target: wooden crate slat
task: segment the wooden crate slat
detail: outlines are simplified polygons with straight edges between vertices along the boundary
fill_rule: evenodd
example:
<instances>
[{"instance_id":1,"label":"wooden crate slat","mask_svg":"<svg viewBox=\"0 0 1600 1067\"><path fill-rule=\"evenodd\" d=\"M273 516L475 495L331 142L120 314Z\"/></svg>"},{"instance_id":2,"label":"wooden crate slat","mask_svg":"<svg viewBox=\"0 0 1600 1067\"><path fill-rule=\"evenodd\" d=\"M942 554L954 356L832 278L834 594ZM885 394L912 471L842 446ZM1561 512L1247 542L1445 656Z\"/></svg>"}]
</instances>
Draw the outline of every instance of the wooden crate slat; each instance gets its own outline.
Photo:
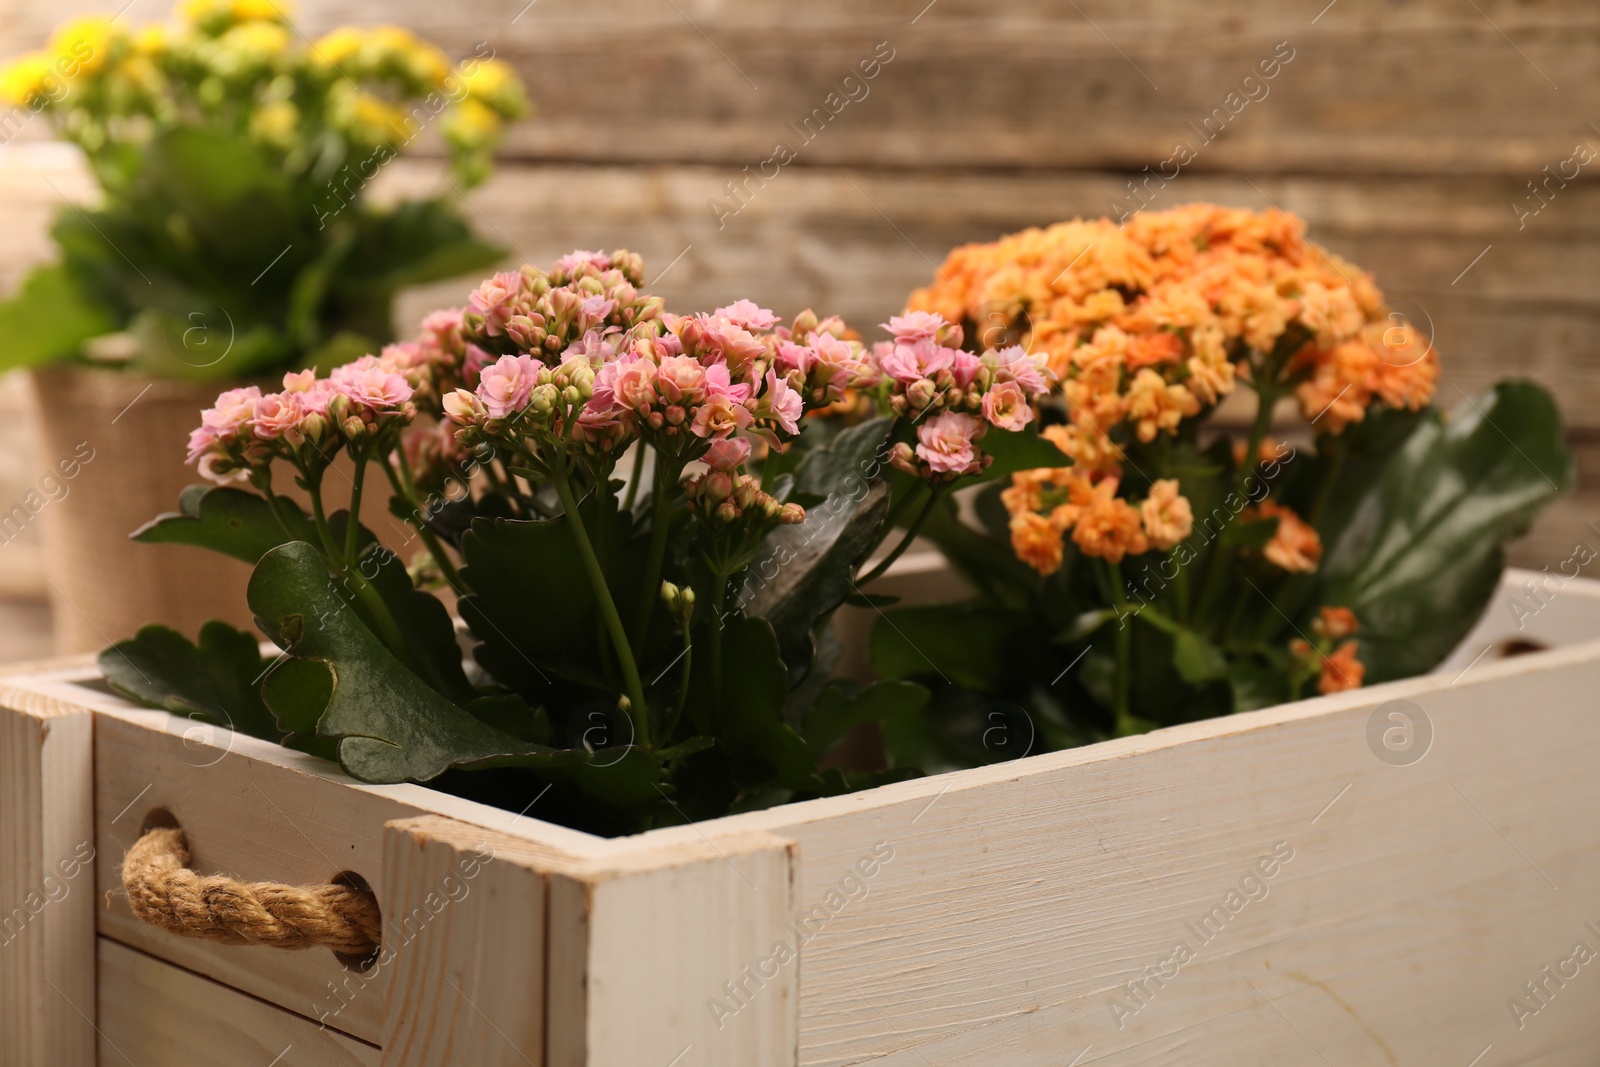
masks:
<instances>
[{"instance_id":1,"label":"wooden crate slat","mask_svg":"<svg viewBox=\"0 0 1600 1067\"><path fill-rule=\"evenodd\" d=\"M381 1059L375 1047L244 994L102 936L97 946L101 987L99 1063L105 1066L131 1064L141 1067L239 1067L244 1064L277 1067L378 1067Z\"/></svg>"},{"instance_id":2,"label":"wooden crate slat","mask_svg":"<svg viewBox=\"0 0 1600 1067\"><path fill-rule=\"evenodd\" d=\"M546 856L527 841L435 816L391 822L385 830L385 947L375 967L391 970L382 1040L384 1067L425 1067L458 1062L483 1067L524 1067L545 1062Z\"/></svg>"},{"instance_id":3,"label":"wooden crate slat","mask_svg":"<svg viewBox=\"0 0 1600 1067\"><path fill-rule=\"evenodd\" d=\"M46 1063L68 1067L93 1067L95 1061L94 872L92 715L74 704L35 693L0 677L0 858L0 1050L0 1067L26 1067Z\"/></svg>"}]
</instances>

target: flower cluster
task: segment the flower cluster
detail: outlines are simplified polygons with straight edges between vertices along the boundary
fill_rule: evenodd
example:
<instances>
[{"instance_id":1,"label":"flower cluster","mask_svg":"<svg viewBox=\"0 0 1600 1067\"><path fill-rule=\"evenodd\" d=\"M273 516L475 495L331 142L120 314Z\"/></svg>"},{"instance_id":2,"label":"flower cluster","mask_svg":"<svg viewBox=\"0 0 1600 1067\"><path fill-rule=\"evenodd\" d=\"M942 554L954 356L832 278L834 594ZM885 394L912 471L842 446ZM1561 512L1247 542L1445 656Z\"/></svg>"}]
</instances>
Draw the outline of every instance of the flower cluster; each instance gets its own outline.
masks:
<instances>
[{"instance_id":1,"label":"flower cluster","mask_svg":"<svg viewBox=\"0 0 1600 1067\"><path fill-rule=\"evenodd\" d=\"M1318 692L1328 694L1359 688L1364 680L1366 666L1358 658L1359 644L1351 639L1360 628L1356 616L1348 607L1323 606L1312 624L1314 642L1297 637L1289 643L1291 658L1304 669L1318 673Z\"/></svg>"},{"instance_id":2,"label":"flower cluster","mask_svg":"<svg viewBox=\"0 0 1600 1067\"><path fill-rule=\"evenodd\" d=\"M521 83L505 62L475 56L454 67L443 52L400 27L340 28L314 43L302 43L286 17L286 5L268 0L185 0L175 23L128 29L106 15L78 18L57 29L45 50L22 56L0 72L0 101L53 114L61 131L93 156L116 145L139 144L163 128L200 123L243 134L296 169L308 169L334 142L354 151L395 153L438 115L460 178L470 183L481 180L505 122L528 111Z\"/></svg>"},{"instance_id":3,"label":"flower cluster","mask_svg":"<svg viewBox=\"0 0 1600 1067\"><path fill-rule=\"evenodd\" d=\"M1137 506L1116 495L1120 481L1115 475L1094 479L1070 468L1038 468L1017 473L1001 495L1010 516L1011 543L1018 557L1045 576L1055 572L1063 561L1063 536L1068 534L1083 553L1117 564L1127 557L1154 549L1167 551L1189 536L1193 528L1193 513L1175 478L1154 481L1144 501Z\"/></svg>"},{"instance_id":4,"label":"flower cluster","mask_svg":"<svg viewBox=\"0 0 1600 1067\"><path fill-rule=\"evenodd\" d=\"M467 441L507 433L574 442L593 454L614 455L641 437L676 466L699 458L717 470L732 471L752 454L752 436L774 447L796 434L807 403L826 404L872 380L871 362L837 319L820 320L808 310L790 328L781 327L773 313L744 299L708 314L678 315L665 312L660 298L641 295L642 263L637 255L621 250L608 254L578 251L559 259L548 274L532 266L494 276L472 293L458 335L462 384L443 398L443 409Z\"/></svg>"},{"instance_id":5,"label":"flower cluster","mask_svg":"<svg viewBox=\"0 0 1600 1067\"><path fill-rule=\"evenodd\" d=\"M1044 431L1072 463L1071 472L1021 471L1008 498L1017 553L1046 574L1058 567L1062 549L1049 538L1070 533L1086 553L1109 560L1174 543L1167 533L1184 525L1156 518L1159 537L1131 518L1137 512L1190 514L1188 502L1171 489L1122 509L1108 502L1085 513L1059 506L1063 493L1104 497L1118 486L1129 452L1176 437L1184 423L1207 414L1243 380L1262 393L1263 403L1291 393L1320 433L1339 434L1377 403L1414 412L1429 403L1438 373L1437 353L1414 329L1390 314L1370 277L1304 239L1300 221L1279 211L1260 213L1209 205L1192 205L1165 212L1145 212L1120 227L1108 220L1076 221L1014 234L991 244L964 246L951 253L933 286L913 293L910 306L983 328L1040 355L1059 381L1068 421ZM1287 571L1314 570L1320 549L1315 533L1290 510L1272 505L1280 527L1264 556ZM1074 530L1083 513L1091 516L1081 536Z\"/></svg>"},{"instance_id":6,"label":"flower cluster","mask_svg":"<svg viewBox=\"0 0 1600 1067\"><path fill-rule=\"evenodd\" d=\"M263 393L258 385L223 391L213 406L202 412L201 425L189 435L188 462L197 463L203 476L218 482L243 479L283 455L301 464L327 462L339 449L378 438L380 434L409 423L416 415L412 386L398 367L387 358L370 355L335 369L328 378L318 379L314 370L287 373L280 392Z\"/></svg>"},{"instance_id":7,"label":"flower cluster","mask_svg":"<svg viewBox=\"0 0 1600 1067\"><path fill-rule=\"evenodd\" d=\"M975 444L991 427L1010 432L1021 431L1035 419L1034 401L1050 390L1050 379L1042 361L1031 356L1019 345L976 353L962 349L963 329L935 312L911 311L884 324L894 339L874 346L873 359L886 388L888 410L917 424L917 445L900 442L888 457L894 466L936 484L980 472L992 461Z\"/></svg>"},{"instance_id":8,"label":"flower cluster","mask_svg":"<svg viewBox=\"0 0 1600 1067\"><path fill-rule=\"evenodd\" d=\"M1279 211L1259 213L1210 205L1190 205L1170 211L1142 213L1120 228L1107 219L1070 222L952 251L933 286L913 293L909 306L998 330L1045 357L1062 384L1070 421L1062 446L1080 467L1115 473L1127 441L1151 442L1231 394L1241 373L1256 382L1271 372L1300 385L1297 395L1306 418L1315 420L1340 394L1342 408L1318 429L1335 434L1361 417L1374 400L1416 411L1429 400L1438 373L1432 347L1404 325L1384 327L1392 319L1370 277L1304 239L1300 220Z\"/></svg>"}]
</instances>

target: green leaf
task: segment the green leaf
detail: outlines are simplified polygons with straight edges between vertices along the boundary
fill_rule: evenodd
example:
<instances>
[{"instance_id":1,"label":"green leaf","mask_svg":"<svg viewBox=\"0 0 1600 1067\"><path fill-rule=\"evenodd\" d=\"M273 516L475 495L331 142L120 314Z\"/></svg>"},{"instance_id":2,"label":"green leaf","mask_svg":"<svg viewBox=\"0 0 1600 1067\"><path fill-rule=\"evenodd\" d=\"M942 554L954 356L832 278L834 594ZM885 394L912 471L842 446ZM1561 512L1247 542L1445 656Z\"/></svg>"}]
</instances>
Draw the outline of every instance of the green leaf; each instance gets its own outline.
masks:
<instances>
[{"instance_id":1,"label":"green leaf","mask_svg":"<svg viewBox=\"0 0 1600 1067\"><path fill-rule=\"evenodd\" d=\"M455 211L442 200L411 200L388 209L364 211L356 220L356 241L335 282L336 290L352 293L391 292L399 288L461 276L500 261L506 250L477 239Z\"/></svg>"},{"instance_id":2,"label":"green leaf","mask_svg":"<svg viewBox=\"0 0 1600 1067\"><path fill-rule=\"evenodd\" d=\"M1173 665L1182 679L1192 685L1224 678L1228 671L1228 662L1219 649L1204 637L1146 604L1135 612L1136 618L1171 636L1173 640Z\"/></svg>"},{"instance_id":3,"label":"green leaf","mask_svg":"<svg viewBox=\"0 0 1600 1067\"><path fill-rule=\"evenodd\" d=\"M953 605L916 605L893 608L881 616L871 633L871 661L876 675L888 679L905 679L934 676L980 692L1003 692L1015 678L1025 677L1026 664L1013 663L1013 650L1026 646L1019 631L1026 631L1031 621L1026 614L972 602Z\"/></svg>"},{"instance_id":4,"label":"green leaf","mask_svg":"<svg viewBox=\"0 0 1600 1067\"><path fill-rule=\"evenodd\" d=\"M796 492L819 498L835 495L850 499L859 499L865 496L869 485L880 477L887 460L887 439L892 423L887 417L876 417L842 431L825 446L808 453L794 473Z\"/></svg>"},{"instance_id":5,"label":"green leaf","mask_svg":"<svg viewBox=\"0 0 1600 1067\"><path fill-rule=\"evenodd\" d=\"M988 481L1007 479L1016 471L1043 468L1058 468L1072 466L1071 460L1053 443L1039 436L1039 426L1036 421L1023 430L1014 432L991 429L979 442L983 452L994 457L993 463L975 480Z\"/></svg>"},{"instance_id":6,"label":"green leaf","mask_svg":"<svg viewBox=\"0 0 1600 1067\"><path fill-rule=\"evenodd\" d=\"M158 625L145 626L132 638L113 645L100 652L97 665L113 689L140 703L277 742L284 735L262 699L258 685L269 663L261 656L257 637L216 620L202 625L196 645L172 629Z\"/></svg>"},{"instance_id":7,"label":"green leaf","mask_svg":"<svg viewBox=\"0 0 1600 1067\"><path fill-rule=\"evenodd\" d=\"M254 565L267 552L291 540L312 541L316 536L312 524L298 505L286 498L280 498L282 510L296 534L289 536L265 499L255 493L232 487L195 485L186 489L180 500L180 511L159 516L131 534L131 539L142 543L191 545L206 548Z\"/></svg>"},{"instance_id":8,"label":"green leaf","mask_svg":"<svg viewBox=\"0 0 1600 1067\"><path fill-rule=\"evenodd\" d=\"M1369 683L1421 674L1440 662L1471 628L1487 604L1503 568L1503 544L1525 531L1539 508L1572 485L1573 469L1557 408L1548 394L1534 383L1505 382L1441 415L1423 420L1361 500L1344 531L1323 560L1319 603L1353 607L1361 623L1361 653Z\"/></svg>"},{"instance_id":9,"label":"green leaf","mask_svg":"<svg viewBox=\"0 0 1600 1067\"><path fill-rule=\"evenodd\" d=\"M566 515L547 520L476 519L462 539L463 581L473 592L459 602L460 615L480 642L475 657L497 680L528 696L546 691L551 673L583 676L604 685L614 669L603 653L599 607ZM579 507L616 604L633 606L644 569L644 552L631 544L628 517L619 513L613 494L591 494ZM643 662L644 649L634 649Z\"/></svg>"},{"instance_id":10,"label":"green leaf","mask_svg":"<svg viewBox=\"0 0 1600 1067\"><path fill-rule=\"evenodd\" d=\"M812 632L818 620L830 615L857 589L853 572L878 543L889 509L889 495L882 480L864 485L865 493L855 499L838 494L809 509L803 523L776 527L762 542L760 553L745 571L736 599L745 614L766 619L774 629L785 660L798 671L808 667L813 657Z\"/></svg>"},{"instance_id":11,"label":"green leaf","mask_svg":"<svg viewBox=\"0 0 1600 1067\"><path fill-rule=\"evenodd\" d=\"M765 619L741 617L728 621L722 635L723 654L722 705L710 724L720 746L733 758L735 778L746 787L811 788L816 787L816 763L804 739L784 722L784 708L788 687L788 670L780 655L774 628Z\"/></svg>"},{"instance_id":12,"label":"green leaf","mask_svg":"<svg viewBox=\"0 0 1600 1067\"><path fill-rule=\"evenodd\" d=\"M319 664L331 682L317 721L318 736L338 739L339 763L353 776L368 782L428 781L452 767L513 766L533 767L610 798L647 798L659 774L659 763L639 750L555 750L518 739L493 728L439 694L404 667L349 607L332 585L320 555L309 544L294 541L264 555L250 583L248 599L263 628L276 635L296 661L269 674L264 690L266 703L287 723L304 724L323 683L315 672Z\"/></svg>"},{"instance_id":13,"label":"green leaf","mask_svg":"<svg viewBox=\"0 0 1600 1067\"><path fill-rule=\"evenodd\" d=\"M919 711L928 701L929 693L923 686L902 681L884 681L852 693L837 685L831 686L807 712L802 732L814 755L819 757L847 734L860 726L892 716L910 716Z\"/></svg>"},{"instance_id":14,"label":"green leaf","mask_svg":"<svg viewBox=\"0 0 1600 1067\"><path fill-rule=\"evenodd\" d=\"M76 354L89 339L115 330L118 325L108 309L89 294L65 266L53 265L35 268L27 275L18 293L0 304L0 370L34 366Z\"/></svg>"}]
</instances>

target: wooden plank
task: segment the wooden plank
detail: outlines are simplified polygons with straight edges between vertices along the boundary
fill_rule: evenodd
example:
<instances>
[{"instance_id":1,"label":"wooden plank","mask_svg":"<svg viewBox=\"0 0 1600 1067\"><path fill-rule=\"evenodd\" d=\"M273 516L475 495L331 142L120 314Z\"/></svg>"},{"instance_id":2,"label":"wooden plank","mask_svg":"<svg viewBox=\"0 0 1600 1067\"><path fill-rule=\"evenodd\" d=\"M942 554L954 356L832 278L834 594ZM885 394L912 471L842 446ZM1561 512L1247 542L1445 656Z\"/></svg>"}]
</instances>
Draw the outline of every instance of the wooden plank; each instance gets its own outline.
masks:
<instances>
[{"instance_id":1,"label":"wooden plank","mask_svg":"<svg viewBox=\"0 0 1600 1067\"><path fill-rule=\"evenodd\" d=\"M392 822L385 828L385 947L374 968L390 970L382 1043L384 1067L428 1067L453 1061L480 1067L513 1067L542 1062L545 1038L546 892L544 870L549 852L522 839L434 816Z\"/></svg>"},{"instance_id":2,"label":"wooden plank","mask_svg":"<svg viewBox=\"0 0 1600 1067\"><path fill-rule=\"evenodd\" d=\"M1168 0L1131 5L1089 0L1071 7L1035 0L994 9L980 0L906 0L869 6L834 0L797 9L767 0L630 0L597 10L574 5L311 2L299 4L295 24L311 36L348 22L395 21L412 27L461 56L483 43L517 65L541 111L513 130L508 150L522 159L759 164L782 137L797 145L806 164L929 167L1103 168L1133 170L1163 160L1215 108L1238 110L1194 166L1234 170L1413 174L1534 172L1597 111L1592 70L1600 54L1594 9L1576 0L1529 5L1503 0L1467 5L1430 0L1397 7L1374 0L1345 0L1330 10L1249 0L1219 10ZM91 7L90 0L70 0L63 10L7 0L0 7L0 55L36 48L67 10ZM838 113L804 146L788 126L829 103ZM870 81L844 82L883 42L894 59ZM1294 57L1268 81L1243 82L1277 53ZM20 136L41 136L44 123L34 122Z\"/></svg>"},{"instance_id":3,"label":"wooden plank","mask_svg":"<svg viewBox=\"0 0 1600 1067\"><path fill-rule=\"evenodd\" d=\"M0 677L0 857L0 983L0 1067L26 1067L46 1063L68 1067L92 1067L95 1062L94 872L92 715L73 704L41 697Z\"/></svg>"},{"instance_id":4,"label":"wooden plank","mask_svg":"<svg viewBox=\"0 0 1600 1067\"><path fill-rule=\"evenodd\" d=\"M709 1067L792 1067L796 1064L798 961L790 921L798 858L789 842L768 834L680 842L665 850L620 845L616 857L593 869L550 873L547 1067L635 1067L640 1064L692 1063Z\"/></svg>"},{"instance_id":5,"label":"wooden plank","mask_svg":"<svg viewBox=\"0 0 1600 1067\"><path fill-rule=\"evenodd\" d=\"M380 1061L378 1049L331 1028L327 1028L108 939L99 938L98 957L101 985L99 1020L101 1064L134 1064L138 1067L236 1067L245 1064L279 1067L377 1067Z\"/></svg>"}]
</instances>

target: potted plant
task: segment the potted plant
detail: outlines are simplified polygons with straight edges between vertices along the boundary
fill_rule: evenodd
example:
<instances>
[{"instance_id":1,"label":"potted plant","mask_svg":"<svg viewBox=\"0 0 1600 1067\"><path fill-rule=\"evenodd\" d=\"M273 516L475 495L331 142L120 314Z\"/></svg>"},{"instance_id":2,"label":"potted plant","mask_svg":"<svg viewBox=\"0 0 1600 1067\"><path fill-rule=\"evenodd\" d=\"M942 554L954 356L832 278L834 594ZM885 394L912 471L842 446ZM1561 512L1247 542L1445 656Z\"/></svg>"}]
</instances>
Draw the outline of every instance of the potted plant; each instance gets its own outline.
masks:
<instances>
[{"instance_id":1,"label":"potted plant","mask_svg":"<svg viewBox=\"0 0 1600 1067\"><path fill-rule=\"evenodd\" d=\"M1495 665L1467 646L1455 676L1411 676L1440 662L1496 594L1502 543L1571 476L1551 403L1534 385L1507 383L1447 417L1429 409L1436 357L1425 340L1368 332L1385 311L1369 279L1305 242L1292 218L1199 206L1116 226L1080 222L959 251L876 344L807 311L785 324L748 300L690 317L642 293L638 256L581 252L493 277L407 342L323 374L292 372L278 391L228 390L203 414L190 454L212 481L141 535L204 546L254 564L249 606L278 652L219 622L188 638L158 625L103 651L98 666L113 690L172 719L89 688L83 666L14 683L6 698L25 774L54 783L20 812L66 842L85 824L73 789L93 793L96 889L113 894L107 911L41 910L39 924L63 944L98 925L101 1027L153 1051L195 1014L353 1058L378 1044L386 1062L669 1062L788 1065L928 1053L952 1062L1133 1048L1201 1026L1264 1033L1256 990L1368 940L1406 974L1435 951L1512 975L1511 941L1563 930L1526 883L1557 861L1565 884L1600 885L1584 804L1550 804L1517 785L1554 761L1575 794L1594 749L1580 738L1600 646L1600 599L1583 583L1546 590L1531 635L1569 647ZM1489 865L1464 842L1489 817L1436 796L1490 762L1537 842ZM919 536L934 542L980 594L956 605L895 604L878 581ZM334 456L348 454L358 495L382 490L415 536L391 548L320 492ZM834 677L830 617L847 602L879 616L869 684ZM1298 879L1307 837L1330 849L1331 810L1356 789L1380 800L1326 877ZM1265 398L1244 445L1202 435L1202 417L1238 388ZM1276 396L1294 394L1318 435L1313 445L1262 451ZM1441 978L1437 1010L1463 1020L1475 966ZM840 739L875 728L883 753L875 767L841 765ZM1395 945L1392 909L1437 896L1439 910ZM1226 996L1163 994L1190 967L1208 967ZM1455 730L1449 751L1424 764L1430 715ZM1139 582L1207 530L1164 587ZM1304 1034L1251 1038L1282 1061ZM284 496L280 465L293 468L310 508ZM1483 641L1519 631L1499 615L1477 624ZM45 869L49 844L26 850L25 874ZM909 959L950 981L906 982Z\"/></svg>"},{"instance_id":2,"label":"potted plant","mask_svg":"<svg viewBox=\"0 0 1600 1067\"><path fill-rule=\"evenodd\" d=\"M0 74L0 87L13 118L44 116L58 137L78 146L102 196L97 205L62 204L53 231L61 258L28 274L17 293L0 305L0 369L33 368L43 433L42 459L61 470L71 492L38 511L44 523L62 648L88 648L141 619L157 617L188 625L233 611L243 574L184 550L150 551L135 564L127 555L124 535L184 484L178 426L221 383L276 378L290 368L335 366L390 341L392 297L405 286L460 274L495 261L502 251L477 239L444 197L375 204L367 188L385 164L418 143L442 139L450 151L451 182L459 191L485 178L503 123L527 110L520 84L507 66L483 50L454 66L438 49L395 27L342 28L313 43L300 37L277 4L202 0L184 5L176 22L132 29L119 19L93 15L63 24L43 52L21 57Z\"/></svg>"}]
</instances>

